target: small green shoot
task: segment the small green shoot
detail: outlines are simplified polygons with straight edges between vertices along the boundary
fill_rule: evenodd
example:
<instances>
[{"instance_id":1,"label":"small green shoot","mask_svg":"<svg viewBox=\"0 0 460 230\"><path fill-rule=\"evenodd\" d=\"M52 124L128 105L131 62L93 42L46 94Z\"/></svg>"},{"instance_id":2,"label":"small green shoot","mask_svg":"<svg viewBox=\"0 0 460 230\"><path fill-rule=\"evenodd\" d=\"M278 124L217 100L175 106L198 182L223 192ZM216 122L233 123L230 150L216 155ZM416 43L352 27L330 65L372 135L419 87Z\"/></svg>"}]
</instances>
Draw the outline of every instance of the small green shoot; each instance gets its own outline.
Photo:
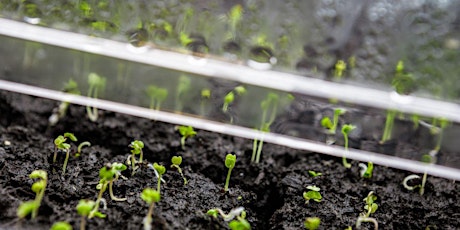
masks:
<instances>
[{"instance_id":1,"label":"small green shoot","mask_svg":"<svg viewBox=\"0 0 460 230\"><path fill-rule=\"evenodd\" d=\"M339 116L345 114L346 110L342 108L338 108L334 109L333 119L332 122L330 118L326 116L321 119L321 126L328 130L329 135L330 134L334 134L336 133L337 125L338 127Z\"/></svg>"},{"instance_id":2,"label":"small green shoot","mask_svg":"<svg viewBox=\"0 0 460 230\"><path fill-rule=\"evenodd\" d=\"M77 157L79 157L81 155L81 151L83 147L88 146L88 147L91 146L91 143L87 141L83 141L85 142L80 143L77 148L77 151L74 156Z\"/></svg>"},{"instance_id":3,"label":"small green shoot","mask_svg":"<svg viewBox=\"0 0 460 230\"><path fill-rule=\"evenodd\" d=\"M369 178L373 178L372 177L374 166L372 162L368 162L366 166L364 163L360 163L359 166L361 169L360 171L361 177L371 179Z\"/></svg>"},{"instance_id":4,"label":"small green shoot","mask_svg":"<svg viewBox=\"0 0 460 230\"><path fill-rule=\"evenodd\" d=\"M109 163L100 169L99 174L100 181L96 188L99 190L98 196L93 209L90 213L88 217L90 219L94 217L104 218L106 216L99 212L98 213L98 208L99 208L103 193L104 193L109 185L109 191L111 199L115 201L125 201L127 198L118 198L114 196L113 191L113 183L118 179L121 174L121 172L127 169L126 165L119 163L115 162L111 164Z\"/></svg>"},{"instance_id":5,"label":"small green shoot","mask_svg":"<svg viewBox=\"0 0 460 230\"><path fill-rule=\"evenodd\" d=\"M229 40L236 40L236 35L237 27L240 23L242 19L243 15L243 8L240 4L236 4L238 5L233 6L230 10L226 16L227 20L228 20L228 24L230 28L228 33L225 37Z\"/></svg>"},{"instance_id":6,"label":"small green shoot","mask_svg":"<svg viewBox=\"0 0 460 230\"><path fill-rule=\"evenodd\" d=\"M132 176L133 176L138 168L137 163L143 163L143 152L144 144L142 141L138 140L133 140L129 145L129 146L131 149L131 159L127 162L131 164L132 170ZM139 155L139 160L136 160L135 155Z\"/></svg>"},{"instance_id":7,"label":"small green shoot","mask_svg":"<svg viewBox=\"0 0 460 230\"><path fill-rule=\"evenodd\" d=\"M184 181L184 185L186 185L188 182L183 173L181 167L180 169L180 165L182 162L182 157L180 156L173 156L171 160L172 163L171 168L176 168L180 174Z\"/></svg>"},{"instance_id":8,"label":"small green shoot","mask_svg":"<svg viewBox=\"0 0 460 230\"><path fill-rule=\"evenodd\" d=\"M197 133L192 126L179 126L179 128L178 129L181 136L181 140L180 141L182 149L185 149L185 142L187 138L194 137Z\"/></svg>"},{"instance_id":9,"label":"small green shoot","mask_svg":"<svg viewBox=\"0 0 460 230\"><path fill-rule=\"evenodd\" d=\"M227 214L221 209L220 208L216 208L208 210L206 214L214 218L218 218L219 213L223 219L223 220L227 222L232 220L236 217L241 216L239 217L245 218L246 214L245 210L244 212L244 207L238 207L233 209Z\"/></svg>"},{"instance_id":10,"label":"small green shoot","mask_svg":"<svg viewBox=\"0 0 460 230\"><path fill-rule=\"evenodd\" d=\"M71 145L68 143L66 143L67 139L69 139L74 142L78 141L74 134L69 132L67 132L63 134L65 135L59 135L54 141L55 148L54 149L53 163L56 163L57 159L57 155L58 151L64 151L66 154L62 170L62 176L66 175L65 174L68 161L70 155L70 151ZM77 148L77 152L75 153L75 157L77 157L81 155L81 151L84 146L91 146L90 142L85 141L85 142L80 143Z\"/></svg>"},{"instance_id":11,"label":"small green shoot","mask_svg":"<svg viewBox=\"0 0 460 230\"><path fill-rule=\"evenodd\" d=\"M80 200L76 207L77 212L81 217L80 226L80 230L85 230L86 226L86 219L95 206L96 203L94 202L95 201L82 199L83 200Z\"/></svg>"},{"instance_id":12,"label":"small green shoot","mask_svg":"<svg viewBox=\"0 0 460 230\"><path fill-rule=\"evenodd\" d=\"M359 216L356 223L356 228L360 228L362 222L370 222L374 224L375 229L378 229L378 223L376 219L370 217L371 214L376 213L374 212L378 209L378 205L374 202L378 199L377 198L376 194L375 196L373 191L371 191L363 200L365 203L364 209L367 210L362 213Z\"/></svg>"},{"instance_id":13,"label":"small green shoot","mask_svg":"<svg viewBox=\"0 0 460 230\"><path fill-rule=\"evenodd\" d=\"M182 111L183 106L182 101L184 98L184 97L188 96L187 94L190 89L191 85L191 80L189 76L185 75L181 75L178 80L177 88L176 89L175 106L175 110L179 112Z\"/></svg>"},{"instance_id":14,"label":"small green shoot","mask_svg":"<svg viewBox=\"0 0 460 230\"><path fill-rule=\"evenodd\" d=\"M303 196L306 201L305 200L305 204L308 204L310 200L312 200L316 202L321 202L322 198L322 196L319 191L320 191L320 188L316 186L307 186L307 188L309 191L303 193Z\"/></svg>"},{"instance_id":15,"label":"small green shoot","mask_svg":"<svg viewBox=\"0 0 460 230\"><path fill-rule=\"evenodd\" d=\"M200 109L200 113L203 117L205 114L205 109L207 104L211 97L211 90L207 88L201 90L201 94Z\"/></svg>"},{"instance_id":16,"label":"small green shoot","mask_svg":"<svg viewBox=\"0 0 460 230\"><path fill-rule=\"evenodd\" d=\"M224 188L224 190L226 193L229 189L229 183L232 169L234 168L236 161L236 155L232 154L227 154L226 157L225 161L225 165L228 169L228 171Z\"/></svg>"},{"instance_id":17,"label":"small green shoot","mask_svg":"<svg viewBox=\"0 0 460 230\"><path fill-rule=\"evenodd\" d=\"M313 171L314 170L309 170L308 173L311 177L317 177L322 175L322 173Z\"/></svg>"},{"instance_id":18,"label":"small green shoot","mask_svg":"<svg viewBox=\"0 0 460 230\"><path fill-rule=\"evenodd\" d=\"M53 109L52 115L48 118L50 126L54 126L61 119L66 115L70 103L65 101L63 101L59 104L58 108ZM78 85L74 80L70 79L69 80L65 85L63 91L63 92L76 95L81 95L81 93L78 88Z\"/></svg>"},{"instance_id":19,"label":"small green shoot","mask_svg":"<svg viewBox=\"0 0 460 230\"><path fill-rule=\"evenodd\" d=\"M343 73L346 69L346 63L342 60L338 60L336 64L335 65L334 77L336 80L340 80L342 78L343 74Z\"/></svg>"},{"instance_id":20,"label":"small green shoot","mask_svg":"<svg viewBox=\"0 0 460 230\"><path fill-rule=\"evenodd\" d=\"M391 139L392 135L392 132L394 124L394 120L397 112L394 110L388 110L386 116L386 120L385 125L384 132L381 139L380 144L382 144Z\"/></svg>"},{"instance_id":21,"label":"small green shoot","mask_svg":"<svg viewBox=\"0 0 460 230\"><path fill-rule=\"evenodd\" d=\"M346 151L348 151L348 141L349 133L356 128L356 126L349 124L344 124L342 128L342 133L344 137L344 140L345 146L344 146ZM351 168L351 164L347 162L347 160L345 156L343 156L342 161L343 164L345 168Z\"/></svg>"},{"instance_id":22,"label":"small green shoot","mask_svg":"<svg viewBox=\"0 0 460 230\"><path fill-rule=\"evenodd\" d=\"M164 166L157 164L159 163L154 163L153 166L154 170L158 173L158 177L157 188L158 193L160 193L161 185L161 179L162 175L166 172L166 168Z\"/></svg>"},{"instance_id":23,"label":"small green shoot","mask_svg":"<svg viewBox=\"0 0 460 230\"><path fill-rule=\"evenodd\" d=\"M146 188L142 191L141 195L141 199L145 201L149 206L149 209L147 214L143 221L144 226L144 230L150 230L151 228L153 211L154 209L154 205L155 203L160 201L161 197L160 192L156 190L150 188Z\"/></svg>"},{"instance_id":24,"label":"small green shoot","mask_svg":"<svg viewBox=\"0 0 460 230\"><path fill-rule=\"evenodd\" d=\"M236 86L233 90L226 94L224 98L224 101L222 109L222 110L225 114L228 110L229 105L234 102L235 98L235 96L241 96L245 94L246 93L246 89L245 87L240 85L241 86Z\"/></svg>"},{"instance_id":25,"label":"small green shoot","mask_svg":"<svg viewBox=\"0 0 460 230\"><path fill-rule=\"evenodd\" d=\"M318 229L321 222L320 218L316 217L309 217L304 221L304 225L306 229L311 230L316 230Z\"/></svg>"},{"instance_id":26,"label":"small green shoot","mask_svg":"<svg viewBox=\"0 0 460 230\"><path fill-rule=\"evenodd\" d=\"M411 191L417 188L419 188L419 194L422 195L424 194L426 181L427 179L427 174L426 170L422 178L421 184L419 184L412 186L408 185L409 180L420 179L420 176L413 174L406 177L404 179L402 183L403 185L406 189ZM428 154L424 154L422 157L422 162L424 162L428 164L433 164L435 161L434 157Z\"/></svg>"},{"instance_id":27,"label":"small green shoot","mask_svg":"<svg viewBox=\"0 0 460 230\"><path fill-rule=\"evenodd\" d=\"M90 73L88 76L88 81L89 87L87 95L88 97L97 99L99 95L99 93L105 89L106 79L102 77L95 73ZM92 107L88 105L86 108L88 117L91 121L96 122L98 118L98 111L97 107Z\"/></svg>"},{"instance_id":28,"label":"small green shoot","mask_svg":"<svg viewBox=\"0 0 460 230\"><path fill-rule=\"evenodd\" d=\"M38 215L38 211L42 201L46 189L47 183L47 172L43 170L35 170L28 176L32 179L39 179L38 181L34 182L31 188L31 189L36 195L35 200L31 201L27 201L20 204L17 210L17 214L18 218L22 219L26 217L27 215L31 214L32 219L34 219Z\"/></svg>"},{"instance_id":29,"label":"small green shoot","mask_svg":"<svg viewBox=\"0 0 460 230\"><path fill-rule=\"evenodd\" d=\"M63 221L59 221L59 222L54 223L50 229L51 230L71 230L73 229L71 225L67 222Z\"/></svg>"},{"instance_id":30,"label":"small green shoot","mask_svg":"<svg viewBox=\"0 0 460 230\"><path fill-rule=\"evenodd\" d=\"M150 106L149 104L150 109L160 110L161 106L161 105L166 99L168 95L168 89L164 88L161 88L154 85L149 85L147 88L146 92L150 99Z\"/></svg>"}]
</instances>

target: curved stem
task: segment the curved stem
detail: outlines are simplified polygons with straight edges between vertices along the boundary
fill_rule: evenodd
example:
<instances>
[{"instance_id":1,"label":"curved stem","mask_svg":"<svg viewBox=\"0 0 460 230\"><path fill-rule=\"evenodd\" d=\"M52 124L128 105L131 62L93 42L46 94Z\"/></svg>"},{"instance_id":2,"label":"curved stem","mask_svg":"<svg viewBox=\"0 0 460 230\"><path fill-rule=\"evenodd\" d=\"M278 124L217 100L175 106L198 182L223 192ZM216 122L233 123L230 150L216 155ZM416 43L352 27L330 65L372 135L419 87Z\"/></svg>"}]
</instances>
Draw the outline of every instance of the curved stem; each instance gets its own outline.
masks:
<instances>
[{"instance_id":1,"label":"curved stem","mask_svg":"<svg viewBox=\"0 0 460 230\"><path fill-rule=\"evenodd\" d=\"M226 192L230 189L228 189L229 185L229 182L231 174L232 168L229 168L227 176L226 181L224 188L225 193Z\"/></svg>"},{"instance_id":2,"label":"curved stem","mask_svg":"<svg viewBox=\"0 0 460 230\"><path fill-rule=\"evenodd\" d=\"M161 184L161 175L158 176L157 189L158 193L162 194L160 192Z\"/></svg>"},{"instance_id":3,"label":"curved stem","mask_svg":"<svg viewBox=\"0 0 460 230\"><path fill-rule=\"evenodd\" d=\"M99 192L95 205L93 209L90 213L88 217L89 219L93 218L98 210L98 208L99 208L103 193L104 193L107 187L108 182L104 182Z\"/></svg>"},{"instance_id":4,"label":"curved stem","mask_svg":"<svg viewBox=\"0 0 460 230\"><path fill-rule=\"evenodd\" d=\"M118 175L116 175L116 178L110 181L109 184L109 193L112 200L117 201L125 201L128 199L126 198L118 198L114 195L113 190L113 182L118 179Z\"/></svg>"},{"instance_id":5,"label":"curved stem","mask_svg":"<svg viewBox=\"0 0 460 230\"><path fill-rule=\"evenodd\" d=\"M70 153L70 151L68 148L66 151L66 156L63 166L62 176L66 175L65 174L68 161Z\"/></svg>"},{"instance_id":6,"label":"curved stem","mask_svg":"<svg viewBox=\"0 0 460 230\"><path fill-rule=\"evenodd\" d=\"M43 180L45 181L45 185L43 189L38 193L35 200L36 206L32 212L32 219L36 219L35 218L38 214L39 208L41 204L42 200L44 196L45 190L46 190L47 180Z\"/></svg>"}]
</instances>

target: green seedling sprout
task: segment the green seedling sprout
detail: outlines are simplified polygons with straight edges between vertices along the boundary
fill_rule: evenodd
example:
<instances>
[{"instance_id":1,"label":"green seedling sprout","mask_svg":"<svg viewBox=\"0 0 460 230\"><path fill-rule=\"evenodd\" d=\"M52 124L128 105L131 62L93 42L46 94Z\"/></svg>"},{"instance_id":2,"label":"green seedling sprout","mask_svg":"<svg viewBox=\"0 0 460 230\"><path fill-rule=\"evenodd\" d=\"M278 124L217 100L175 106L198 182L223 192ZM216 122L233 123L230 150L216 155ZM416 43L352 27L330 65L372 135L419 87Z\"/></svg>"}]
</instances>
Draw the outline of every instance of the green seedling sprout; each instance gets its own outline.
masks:
<instances>
[{"instance_id":1,"label":"green seedling sprout","mask_svg":"<svg viewBox=\"0 0 460 230\"><path fill-rule=\"evenodd\" d=\"M180 165L182 162L182 157L180 156L173 156L171 160L172 163L171 168L176 168L180 174L184 181L184 185L186 185L188 182L183 173L181 167L180 169Z\"/></svg>"},{"instance_id":2,"label":"green seedling sprout","mask_svg":"<svg viewBox=\"0 0 460 230\"><path fill-rule=\"evenodd\" d=\"M226 17L227 17L228 22L230 29L226 37L229 40L236 40L236 35L237 27L240 23L242 19L243 15L243 8L240 4L236 4L238 5L233 6L230 10Z\"/></svg>"},{"instance_id":3,"label":"green seedling sprout","mask_svg":"<svg viewBox=\"0 0 460 230\"><path fill-rule=\"evenodd\" d=\"M410 175L404 178L402 183L403 185L406 189L411 191L417 188L419 188L419 194L422 195L424 194L426 181L427 179L427 174L426 170L422 178L421 184L416 185L412 186L408 185L409 180L420 179L420 176L413 174ZM428 154L424 154L422 157L422 162L424 162L428 164L433 164L435 161L435 157L432 156Z\"/></svg>"},{"instance_id":4,"label":"green seedling sprout","mask_svg":"<svg viewBox=\"0 0 460 230\"><path fill-rule=\"evenodd\" d=\"M229 210L231 211L227 214L221 209L220 208L216 208L208 210L206 214L214 218L218 218L219 213L220 215L223 219L223 220L227 222L232 220L236 217L240 216L241 214L245 218L246 213L245 215L244 207L239 207Z\"/></svg>"},{"instance_id":5,"label":"green seedling sprout","mask_svg":"<svg viewBox=\"0 0 460 230\"><path fill-rule=\"evenodd\" d=\"M246 93L246 89L245 87L240 85L240 86L235 87L233 90L226 94L225 98L224 96L224 101L222 109L222 110L225 114L228 110L229 105L234 102L235 98L235 94L238 96L240 96Z\"/></svg>"},{"instance_id":6,"label":"green seedling sprout","mask_svg":"<svg viewBox=\"0 0 460 230\"><path fill-rule=\"evenodd\" d=\"M372 162L368 162L366 166L364 163L360 163L359 166L361 169L360 171L361 177L370 179L372 176L374 167Z\"/></svg>"},{"instance_id":7,"label":"green seedling sprout","mask_svg":"<svg viewBox=\"0 0 460 230\"><path fill-rule=\"evenodd\" d=\"M384 130L380 144L382 144L391 139L392 135L392 132L394 124L394 120L397 112L394 110L388 110L386 116L386 120Z\"/></svg>"},{"instance_id":8,"label":"green seedling sprout","mask_svg":"<svg viewBox=\"0 0 460 230\"><path fill-rule=\"evenodd\" d=\"M338 60L336 64L335 65L334 77L338 80L342 79L343 73L346 69L346 63L342 60Z\"/></svg>"},{"instance_id":9,"label":"green seedling sprout","mask_svg":"<svg viewBox=\"0 0 460 230\"><path fill-rule=\"evenodd\" d=\"M322 175L322 173L313 171L314 170L309 170L308 173L311 177L317 177Z\"/></svg>"},{"instance_id":10,"label":"green seedling sprout","mask_svg":"<svg viewBox=\"0 0 460 230\"><path fill-rule=\"evenodd\" d=\"M181 144L182 149L185 149L185 143L186 139L190 137L194 137L197 133L193 128L192 126L179 126L178 129L181 136L180 142Z\"/></svg>"},{"instance_id":11,"label":"green seedling sprout","mask_svg":"<svg viewBox=\"0 0 460 230\"><path fill-rule=\"evenodd\" d=\"M155 203L160 201L161 197L160 192L150 188L146 188L142 191L141 195L141 199L145 201L149 206L149 209L147 214L143 221L144 226L144 230L149 230L151 229L152 217L154 209L154 205Z\"/></svg>"},{"instance_id":12,"label":"green seedling sprout","mask_svg":"<svg viewBox=\"0 0 460 230\"><path fill-rule=\"evenodd\" d=\"M95 73L90 73L88 76L88 81L89 87L87 96L93 98L97 99L99 95L99 92L104 90L106 82L106 78L102 77ZM86 108L89 119L94 122L97 121L98 117L98 111L97 107L92 107L88 105Z\"/></svg>"},{"instance_id":13,"label":"green seedling sprout","mask_svg":"<svg viewBox=\"0 0 460 230\"><path fill-rule=\"evenodd\" d=\"M327 129L329 134L334 134L336 133L337 125L338 127L339 116L345 114L346 110L342 108L338 108L334 109L333 119L332 122L330 118L326 116L322 118L321 122L321 126L322 126L326 129Z\"/></svg>"},{"instance_id":14,"label":"green seedling sprout","mask_svg":"<svg viewBox=\"0 0 460 230\"><path fill-rule=\"evenodd\" d=\"M449 123L450 122L446 119L444 118L441 118L437 119L433 119L439 122L439 127L438 127L432 128L432 133L438 135L438 137L435 148L433 150L433 154L431 155L435 155L440 151L442 142L444 130L447 126Z\"/></svg>"},{"instance_id":15,"label":"green seedling sprout","mask_svg":"<svg viewBox=\"0 0 460 230\"><path fill-rule=\"evenodd\" d=\"M179 78L177 87L176 91L175 106L175 110L178 111L182 111L182 107L183 107L182 103L182 99L187 93L190 89L191 85L191 81L189 76L185 75L181 75Z\"/></svg>"},{"instance_id":16,"label":"green seedling sprout","mask_svg":"<svg viewBox=\"0 0 460 230\"><path fill-rule=\"evenodd\" d=\"M63 134L65 135L59 135L54 141L55 146L55 150L53 158L53 163L56 163L57 158L57 154L58 150L61 150L66 152L66 156L64 162L62 170L62 176L66 175L65 174L66 169L68 161L70 154L70 144L64 142L68 141L67 140L67 138L75 142L77 141L77 139L74 134L67 132Z\"/></svg>"},{"instance_id":17,"label":"green seedling sprout","mask_svg":"<svg viewBox=\"0 0 460 230\"><path fill-rule=\"evenodd\" d=\"M229 189L228 190L230 178L232 169L234 168L236 161L236 155L232 154L227 154L226 157L225 161L225 165L228 169L228 171L224 188L224 190L226 193Z\"/></svg>"},{"instance_id":18,"label":"green seedling sprout","mask_svg":"<svg viewBox=\"0 0 460 230\"><path fill-rule=\"evenodd\" d=\"M77 212L81 217L80 226L80 230L85 230L86 226L86 219L95 206L95 202L91 200L87 200L83 199L82 200L81 199L76 207Z\"/></svg>"},{"instance_id":19,"label":"green seedling sprout","mask_svg":"<svg viewBox=\"0 0 460 230\"><path fill-rule=\"evenodd\" d=\"M59 104L58 108L53 109L52 115L48 118L50 126L54 126L58 121L66 115L70 103L65 101L63 101ZM78 88L78 84L73 80L71 79L65 84L63 92L76 95L81 95L81 93Z\"/></svg>"},{"instance_id":20,"label":"green seedling sprout","mask_svg":"<svg viewBox=\"0 0 460 230\"><path fill-rule=\"evenodd\" d=\"M106 216L98 211L102 197L103 193L107 190L108 185L109 187L109 191L111 199L115 201L125 201L127 198L118 198L114 196L113 191L113 182L117 180L121 174L121 171L128 169L125 165L121 163L115 162L111 164L109 163L102 167L99 172L99 176L100 180L96 188L99 190L98 196L93 209L91 211L88 217L90 219L94 217L104 218Z\"/></svg>"},{"instance_id":21,"label":"green seedling sprout","mask_svg":"<svg viewBox=\"0 0 460 230\"><path fill-rule=\"evenodd\" d=\"M342 128L342 133L344 137L345 149L345 151L348 151L348 137L350 132L356 128L356 126L349 124L344 124ZM343 156L342 161L343 164L345 168L351 168L351 164L347 162L347 160L345 156Z\"/></svg>"},{"instance_id":22,"label":"green seedling sprout","mask_svg":"<svg viewBox=\"0 0 460 230\"><path fill-rule=\"evenodd\" d=\"M314 230L318 229L321 222L320 218L316 217L308 217L304 222L304 227L309 230Z\"/></svg>"},{"instance_id":23,"label":"green seedling sprout","mask_svg":"<svg viewBox=\"0 0 460 230\"><path fill-rule=\"evenodd\" d=\"M27 215L31 214L32 219L36 219L35 218L38 214L39 208L43 199L47 184L47 172L43 170L35 170L28 176L32 179L39 179L38 181L34 182L31 188L31 189L36 195L35 200L23 202L20 204L17 210L17 214L18 218L22 219L26 217Z\"/></svg>"},{"instance_id":24,"label":"green seedling sprout","mask_svg":"<svg viewBox=\"0 0 460 230\"><path fill-rule=\"evenodd\" d=\"M75 153L75 157L79 157L81 155L81 151L83 147L88 146L88 147L91 146L91 143L87 141L83 141L85 142L80 143L77 148L77 153Z\"/></svg>"},{"instance_id":25,"label":"green seedling sprout","mask_svg":"<svg viewBox=\"0 0 460 230\"><path fill-rule=\"evenodd\" d=\"M378 229L378 223L376 219L370 217L371 214L376 213L374 212L378 209L378 205L374 202L378 199L377 198L376 194L375 196L373 191L371 191L366 198L362 199L365 203L364 209L367 210L362 213L359 216L356 223L356 228L360 228L362 222L369 222L373 223L376 230Z\"/></svg>"},{"instance_id":26,"label":"green seedling sprout","mask_svg":"<svg viewBox=\"0 0 460 230\"><path fill-rule=\"evenodd\" d=\"M205 114L205 109L206 105L211 97L211 90L206 88L201 90L201 96L200 109L200 113L203 117Z\"/></svg>"},{"instance_id":27,"label":"green seedling sprout","mask_svg":"<svg viewBox=\"0 0 460 230\"><path fill-rule=\"evenodd\" d=\"M247 212L243 211L242 212L238 217L237 215L237 220L231 220L229 223L229 228L232 230L250 230L251 228L250 223L245 219L246 217L246 213Z\"/></svg>"},{"instance_id":28,"label":"green seedling sprout","mask_svg":"<svg viewBox=\"0 0 460 230\"><path fill-rule=\"evenodd\" d=\"M320 188L316 186L307 186L307 188L309 191L303 193L303 196L306 201L305 200L305 204L308 204L310 200L312 200L316 202L321 202L322 198L322 196L319 191L320 191Z\"/></svg>"},{"instance_id":29,"label":"green seedling sprout","mask_svg":"<svg viewBox=\"0 0 460 230\"><path fill-rule=\"evenodd\" d=\"M143 161L143 152L144 144L143 142L138 140L135 140L131 142L129 146L131 149L131 159L127 161L130 163L132 168L132 176L134 175L138 167L137 165L136 167L136 163L142 163ZM139 158L139 160L136 160L135 155L140 155Z\"/></svg>"},{"instance_id":30,"label":"green seedling sprout","mask_svg":"<svg viewBox=\"0 0 460 230\"><path fill-rule=\"evenodd\" d=\"M150 99L150 109L160 110L161 106L161 105L167 97L168 95L168 90L165 88L161 88L154 85L149 85L147 88L146 92Z\"/></svg>"},{"instance_id":31,"label":"green seedling sprout","mask_svg":"<svg viewBox=\"0 0 460 230\"><path fill-rule=\"evenodd\" d=\"M154 170L158 173L158 177L157 188L158 193L160 193L161 185L161 179L162 175L166 172L166 168L163 166L156 163L154 163L153 166Z\"/></svg>"},{"instance_id":32,"label":"green seedling sprout","mask_svg":"<svg viewBox=\"0 0 460 230\"><path fill-rule=\"evenodd\" d=\"M279 101L279 96L275 93L268 93L267 96L261 103L262 114L261 123L259 130L265 132L269 132L271 124L273 123L276 117L277 109ZM259 163L263 145L263 138L259 139L255 138L253 142L253 151L251 159L251 162Z\"/></svg>"},{"instance_id":33,"label":"green seedling sprout","mask_svg":"<svg viewBox=\"0 0 460 230\"><path fill-rule=\"evenodd\" d=\"M71 225L67 222L63 221L59 221L59 222L54 223L50 229L51 230L71 230L73 229Z\"/></svg>"}]
</instances>

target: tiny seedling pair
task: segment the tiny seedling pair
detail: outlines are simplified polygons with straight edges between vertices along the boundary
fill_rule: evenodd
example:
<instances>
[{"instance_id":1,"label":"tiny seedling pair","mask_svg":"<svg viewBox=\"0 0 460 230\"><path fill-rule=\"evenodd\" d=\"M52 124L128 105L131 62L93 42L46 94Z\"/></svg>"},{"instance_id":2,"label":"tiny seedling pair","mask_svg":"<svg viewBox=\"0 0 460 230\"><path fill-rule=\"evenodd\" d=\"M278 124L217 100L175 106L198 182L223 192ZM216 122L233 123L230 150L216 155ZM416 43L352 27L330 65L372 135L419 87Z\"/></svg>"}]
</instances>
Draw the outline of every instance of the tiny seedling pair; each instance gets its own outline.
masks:
<instances>
[{"instance_id":1,"label":"tiny seedling pair","mask_svg":"<svg viewBox=\"0 0 460 230\"><path fill-rule=\"evenodd\" d=\"M206 214L216 219L217 219L219 215L223 218L223 220L227 222L230 221L229 224L229 228L232 230L248 230L252 229L249 223L246 219L246 212L243 207L233 208L227 215L221 208L216 208L208 210Z\"/></svg>"},{"instance_id":2,"label":"tiny seedling pair","mask_svg":"<svg viewBox=\"0 0 460 230\"><path fill-rule=\"evenodd\" d=\"M371 191L363 200L365 203L364 209L367 210L360 214L356 222L356 228L359 229L363 221L364 222L370 222L374 224L374 228L377 230L378 228L378 223L376 219L375 218L371 218L370 215L374 213L378 209L378 205L374 202L377 200L377 196L375 195L373 191Z\"/></svg>"},{"instance_id":3,"label":"tiny seedling pair","mask_svg":"<svg viewBox=\"0 0 460 230\"><path fill-rule=\"evenodd\" d=\"M31 189L36 195L35 200L23 202L20 204L17 210L17 214L18 218L22 219L31 214L32 219L33 219L38 215L38 211L40 206L43 199L47 184L47 172L43 170L35 170L28 176L32 179L39 179L38 181L34 182L31 188Z\"/></svg>"},{"instance_id":4,"label":"tiny seedling pair","mask_svg":"<svg viewBox=\"0 0 460 230\"><path fill-rule=\"evenodd\" d=\"M320 188L316 186L307 186L307 188L309 191L303 193L303 196L305 200L305 204L308 204L310 200L312 200L316 202L321 202L322 198L322 196L319 191L320 191Z\"/></svg>"},{"instance_id":5,"label":"tiny seedling pair","mask_svg":"<svg viewBox=\"0 0 460 230\"><path fill-rule=\"evenodd\" d=\"M67 132L63 134L65 135L59 135L54 141L55 148L54 150L53 163L56 163L58 150L63 151L67 154L66 155L63 166L62 171L62 176L66 175L65 174L68 161L70 155L70 151L71 145L65 142L69 139L74 142L78 141L74 134L72 133ZM75 157L79 157L81 155L81 151L84 146L91 146L90 142L86 141L81 143L80 143L77 148L77 152L75 153Z\"/></svg>"}]
</instances>

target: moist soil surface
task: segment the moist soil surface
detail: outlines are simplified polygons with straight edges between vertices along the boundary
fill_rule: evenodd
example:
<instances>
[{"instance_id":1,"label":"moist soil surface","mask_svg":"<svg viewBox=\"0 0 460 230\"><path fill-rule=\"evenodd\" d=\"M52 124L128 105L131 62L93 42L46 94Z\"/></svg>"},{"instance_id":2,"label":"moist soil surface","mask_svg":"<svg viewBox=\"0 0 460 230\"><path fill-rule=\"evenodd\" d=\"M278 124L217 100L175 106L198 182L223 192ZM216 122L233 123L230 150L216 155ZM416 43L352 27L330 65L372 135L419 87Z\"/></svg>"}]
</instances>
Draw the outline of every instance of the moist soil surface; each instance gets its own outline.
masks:
<instances>
[{"instance_id":1,"label":"moist soil surface","mask_svg":"<svg viewBox=\"0 0 460 230\"><path fill-rule=\"evenodd\" d=\"M66 116L54 126L48 126L48 118L59 102L6 92L0 92L0 229L48 229L55 221L67 221L77 230L80 226L80 219L75 208L80 199L96 200L99 169L109 162L125 162L130 153L129 143L136 139L144 141L144 161L162 163L167 169L161 188L161 201L155 205L153 217L153 229L228 229L228 224L220 217L214 219L205 214L210 208L220 208L227 212L236 207L244 207L252 229L303 229L304 218L317 216L321 219L320 229L344 229L348 226L354 226L359 215L364 211L364 199L371 190L377 195L378 210L370 216L377 220L380 229L456 229L460 226L459 182L428 176L425 193L422 197L417 191L407 191L400 182L412 173L376 165L371 180L360 177L358 162L352 160L352 169L342 167L342 159L270 144L264 144L261 164L255 165L250 163L253 141L245 139L198 130L195 137L187 139L185 151L180 147L180 136L174 125L101 110L98 122L88 121L85 107L71 105ZM157 180L152 170L142 164L136 174L132 177L130 165L122 174L126 179L121 178L114 183L114 194L120 198L127 198L125 202L111 201L108 191L103 195L107 202L107 209L100 210L108 216L104 219L93 218L87 221L87 229L140 229L149 206L140 198L141 191L147 187L156 188ZM31 191L32 180L28 175L37 168L48 172L48 183L38 216L32 220L28 217L18 221L15 211L21 202L35 199L35 193ZM54 145L52 140L65 132L73 132L80 141L90 141L92 145L83 149L80 157L70 157L65 176L61 176L61 169L65 154L59 154L57 163L53 164ZM236 165L232 172L229 193L222 192L227 172L224 163L227 153L235 153L237 157ZM310 184L321 188L322 201L306 203L302 195ZM183 156L182 168L188 183L185 187L179 173L170 167L171 157L176 155ZM360 147L369 145L368 140L353 139L351 144ZM309 175L308 170L322 172L321 176L313 177ZM373 224L363 222L362 229L374 229ZM72 152L76 152L76 146L72 143Z\"/></svg>"}]
</instances>

